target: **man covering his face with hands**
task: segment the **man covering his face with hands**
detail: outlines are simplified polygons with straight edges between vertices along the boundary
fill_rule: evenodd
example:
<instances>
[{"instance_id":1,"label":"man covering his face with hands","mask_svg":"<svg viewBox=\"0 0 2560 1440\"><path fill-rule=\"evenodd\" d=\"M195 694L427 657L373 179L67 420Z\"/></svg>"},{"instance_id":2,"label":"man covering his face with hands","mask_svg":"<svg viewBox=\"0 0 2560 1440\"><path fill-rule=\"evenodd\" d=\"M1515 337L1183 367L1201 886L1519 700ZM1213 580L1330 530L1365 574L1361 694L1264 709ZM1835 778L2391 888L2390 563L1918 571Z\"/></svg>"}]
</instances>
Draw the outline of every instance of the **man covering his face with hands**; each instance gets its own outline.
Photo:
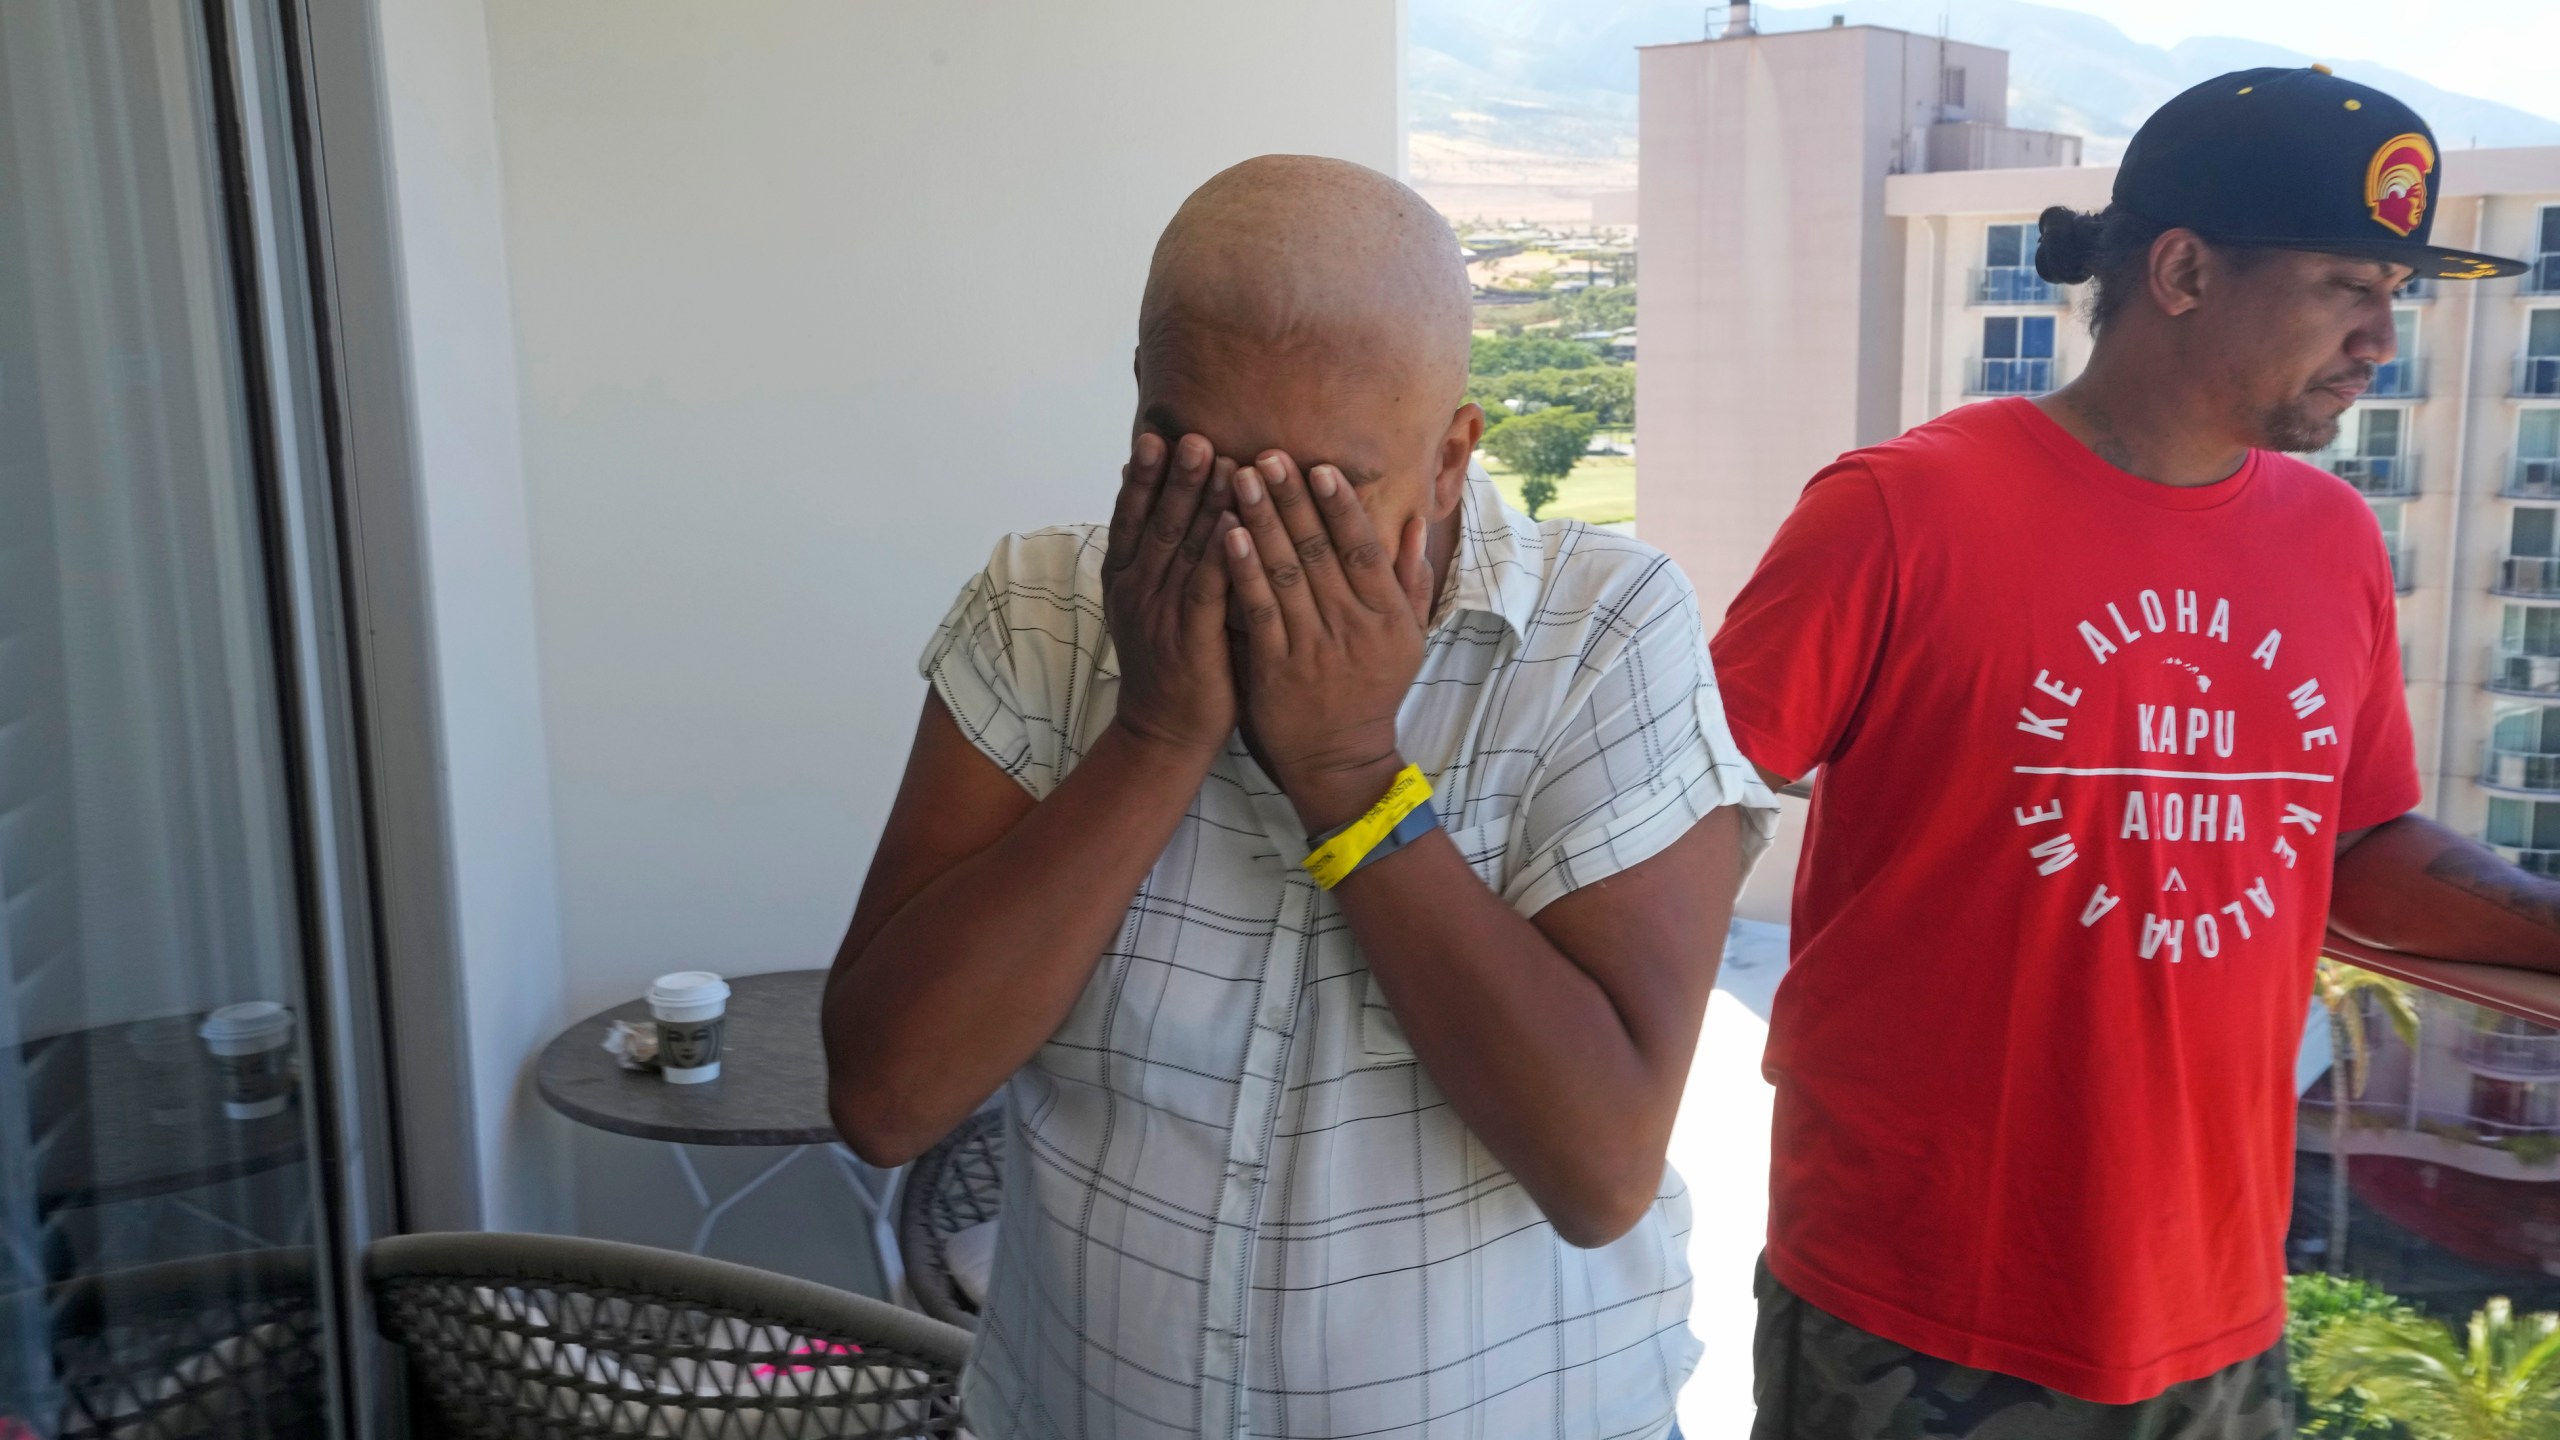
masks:
<instances>
[{"instance_id":1,"label":"man covering his face with hands","mask_svg":"<svg viewBox=\"0 0 2560 1440\"><path fill-rule=\"evenodd\" d=\"M835 1116L857 1151L882 1164L909 1159L1007 1086L1007 1165L1000 1237L964 1399L978 1436L1421 1435L1427 1424L1504 1437L1662 1436L1698 1347L1687 1331L1686 1194L1663 1156L1739 882L1770 833L1774 806L1724 729L1691 586L1650 547L1570 521L1529 522L1469 468L1484 416L1463 398L1471 327L1469 284L1449 228L1406 186L1346 162L1271 156L1231 168L1193 194L1159 241L1140 316L1138 424L1111 522L1008 536L955 603L922 660L930 686L902 787L832 976L825 1015Z\"/></svg>"}]
</instances>

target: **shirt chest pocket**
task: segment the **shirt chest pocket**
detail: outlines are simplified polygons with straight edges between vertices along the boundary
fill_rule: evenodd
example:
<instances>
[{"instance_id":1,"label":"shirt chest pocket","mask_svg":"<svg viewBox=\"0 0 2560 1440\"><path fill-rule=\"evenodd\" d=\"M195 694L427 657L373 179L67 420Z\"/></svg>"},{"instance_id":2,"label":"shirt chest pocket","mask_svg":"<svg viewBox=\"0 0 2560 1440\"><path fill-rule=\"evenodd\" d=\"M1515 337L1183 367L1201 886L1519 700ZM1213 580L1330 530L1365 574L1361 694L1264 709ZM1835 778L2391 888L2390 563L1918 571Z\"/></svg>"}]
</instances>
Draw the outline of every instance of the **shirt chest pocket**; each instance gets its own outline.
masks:
<instances>
[{"instance_id":1,"label":"shirt chest pocket","mask_svg":"<svg viewBox=\"0 0 2560 1440\"><path fill-rule=\"evenodd\" d=\"M1499 896L1508 882L1514 869L1510 848L1514 820L1509 817L1447 831L1448 837L1479 878ZM1363 977L1362 1052L1372 1058L1411 1061L1414 1055L1400 1022L1388 1004L1373 973Z\"/></svg>"}]
</instances>

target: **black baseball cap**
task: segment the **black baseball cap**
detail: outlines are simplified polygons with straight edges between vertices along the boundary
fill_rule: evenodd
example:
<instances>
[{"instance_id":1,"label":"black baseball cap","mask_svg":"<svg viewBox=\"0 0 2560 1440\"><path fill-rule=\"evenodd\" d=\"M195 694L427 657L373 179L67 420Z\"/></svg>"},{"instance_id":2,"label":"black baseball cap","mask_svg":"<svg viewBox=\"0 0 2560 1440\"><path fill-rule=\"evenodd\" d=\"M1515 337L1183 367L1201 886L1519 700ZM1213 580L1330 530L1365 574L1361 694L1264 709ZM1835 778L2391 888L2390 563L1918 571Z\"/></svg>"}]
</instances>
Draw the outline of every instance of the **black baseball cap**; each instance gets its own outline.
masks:
<instances>
[{"instance_id":1,"label":"black baseball cap","mask_svg":"<svg viewBox=\"0 0 2560 1440\"><path fill-rule=\"evenodd\" d=\"M2189 228L2215 243L2297 249L2350 255L2407 265L2419 276L2465 280L2517 274L2528 268L2520 261L2429 244L2441 187L2440 152L2430 128L2410 107L2380 90L2342 78L2317 65L2305 68L2259 68L2229 73L2181 92L2149 117L2129 143L2114 182L2113 202L2162 226Z\"/></svg>"}]
</instances>

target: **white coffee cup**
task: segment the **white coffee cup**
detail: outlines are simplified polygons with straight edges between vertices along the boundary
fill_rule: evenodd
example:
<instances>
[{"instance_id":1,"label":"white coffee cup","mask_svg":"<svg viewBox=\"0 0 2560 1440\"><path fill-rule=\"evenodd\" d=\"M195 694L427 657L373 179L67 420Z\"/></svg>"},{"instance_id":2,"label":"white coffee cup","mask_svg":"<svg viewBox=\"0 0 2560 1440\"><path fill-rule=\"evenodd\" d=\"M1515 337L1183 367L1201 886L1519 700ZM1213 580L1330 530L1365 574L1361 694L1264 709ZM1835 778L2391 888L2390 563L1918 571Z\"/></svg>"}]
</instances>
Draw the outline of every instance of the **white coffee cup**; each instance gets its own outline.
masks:
<instances>
[{"instance_id":1,"label":"white coffee cup","mask_svg":"<svg viewBox=\"0 0 2560 1440\"><path fill-rule=\"evenodd\" d=\"M284 1112L294 1083L290 1056L296 1018L286 1006L274 1001L250 1001L214 1009L197 1030L214 1058L222 1076L224 1112L231 1118L242 1120L265 1118Z\"/></svg>"},{"instance_id":2,"label":"white coffee cup","mask_svg":"<svg viewBox=\"0 0 2560 1440\"><path fill-rule=\"evenodd\" d=\"M658 1055L661 1077L674 1084L701 1083L716 1079L722 1070L720 1058L730 986L715 972L676 972L657 978L646 995L658 1032Z\"/></svg>"}]
</instances>

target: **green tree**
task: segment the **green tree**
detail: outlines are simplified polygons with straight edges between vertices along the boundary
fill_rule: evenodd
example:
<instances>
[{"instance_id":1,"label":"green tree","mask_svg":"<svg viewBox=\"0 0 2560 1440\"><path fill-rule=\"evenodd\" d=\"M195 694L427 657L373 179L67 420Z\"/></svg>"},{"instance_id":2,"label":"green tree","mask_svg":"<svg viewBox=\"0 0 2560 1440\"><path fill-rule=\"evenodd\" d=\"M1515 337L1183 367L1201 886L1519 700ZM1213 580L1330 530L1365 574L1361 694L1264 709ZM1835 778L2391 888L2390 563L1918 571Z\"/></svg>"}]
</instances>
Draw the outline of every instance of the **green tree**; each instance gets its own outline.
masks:
<instances>
[{"instance_id":1,"label":"green tree","mask_svg":"<svg viewBox=\"0 0 2560 1440\"><path fill-rule=\"evenodd\" d=\"M2424 1319L2402 1301L2359 1277L2301 1273L2287 1278L2286 1345L2288 1360L2300 1398L2299 1433L2303 1440L2407 1440L2406 1431L2397 1423L2367 1415L2360 1393L2351 1388L2323 1401L2310 1398L2305 1373L2313 1345L2325 1331L2345 1318L2362 1316Z\"/></svg>"},{"instance_id":2,"label":"green tree","mask_svg":"<svg viewBox=\"0 0 2560 1440\"><path fill-rule=\"evenodd\" d=\"M1568 292L1557 297L1555 305L1567 329L1572 332L1616 330L1637 324L1636 288L1630 284L1610 287L1597 287L1577 292Z\"/></svg>"},{"instance_id":3,"label":"green tree","mask_svg":"<svg viewBox=\"0 0 2560 1440\"><path fill-rule=\"evenodd\" d=\"M2325 957L2316 964L2315 994L2329 1012L2332 1049L2329 1130L2330 1211L2326 1261L2330 1274L2344 1272L2350 1213L2347 1140L2351 1098L2361 1098L2369 1079L2370 1051L2361 1000L2366 995L2375 996L2389 1025L2405 1045L2414 1049L2418 1041L2419 1015L2417 993L2411 985Z\"/></svg>"},{"instance_id":4,"label":"green tree","mask_svg":"<svg viewBox=\"0 0 2560 1440\"><path fill-rule=\"evenodd\" d=\"M1567 408L1548 408L1504 419L1485 433L1481 446L1522 478L1522 497L1532 519L1555 497L1556 483L1570 473L1585 452L1596 427L1592 415Z\"/></svg>"},{"instance_id":5,"label":"green tree","mask_svg":"<svg viewBox=\"0 0 2560 1440\"><path fill-rule=\"evenodd\" d=\"M1524 371L1581 368L1601 363L1599 353L1589 345L1562 339L1525 337L1476 338L1472 344L1470 374L1478 377Z\"/></svg>"},{"instance_id":6,"label":"green tree","mask_svg":"<svg viewBox=\"0 0 2560 1440\"><path fill-rule=\"evenodd\" d=\"M1589 412L1601 428L1634 424L1635 384L1634 367L1626 364L1597 364L1580 368L1519 371L1479 376L1470 380L1466 397L1484 407L1490 416L1559 406Z\"/></svg>"},{"instance_id":7,"label":"green tree","mask_svg":"<svg viewBox=\"0 0 2560 1440\"><path fill-rule=\"evenodd\" d=\"M2306 1395L2321 1402L2355 1391L2369 1416L2399 1422L2415 1440L2560 1440L2560 1313L2544 1312L2518 1317L2506 1297L2493 1297L2468 1323L2466 1336L2459 1341L2447 1328L2419 1315L2352 1315L2327 1326L2313 1340L2305 1367Z\"/></svg>"}]
</instances>

